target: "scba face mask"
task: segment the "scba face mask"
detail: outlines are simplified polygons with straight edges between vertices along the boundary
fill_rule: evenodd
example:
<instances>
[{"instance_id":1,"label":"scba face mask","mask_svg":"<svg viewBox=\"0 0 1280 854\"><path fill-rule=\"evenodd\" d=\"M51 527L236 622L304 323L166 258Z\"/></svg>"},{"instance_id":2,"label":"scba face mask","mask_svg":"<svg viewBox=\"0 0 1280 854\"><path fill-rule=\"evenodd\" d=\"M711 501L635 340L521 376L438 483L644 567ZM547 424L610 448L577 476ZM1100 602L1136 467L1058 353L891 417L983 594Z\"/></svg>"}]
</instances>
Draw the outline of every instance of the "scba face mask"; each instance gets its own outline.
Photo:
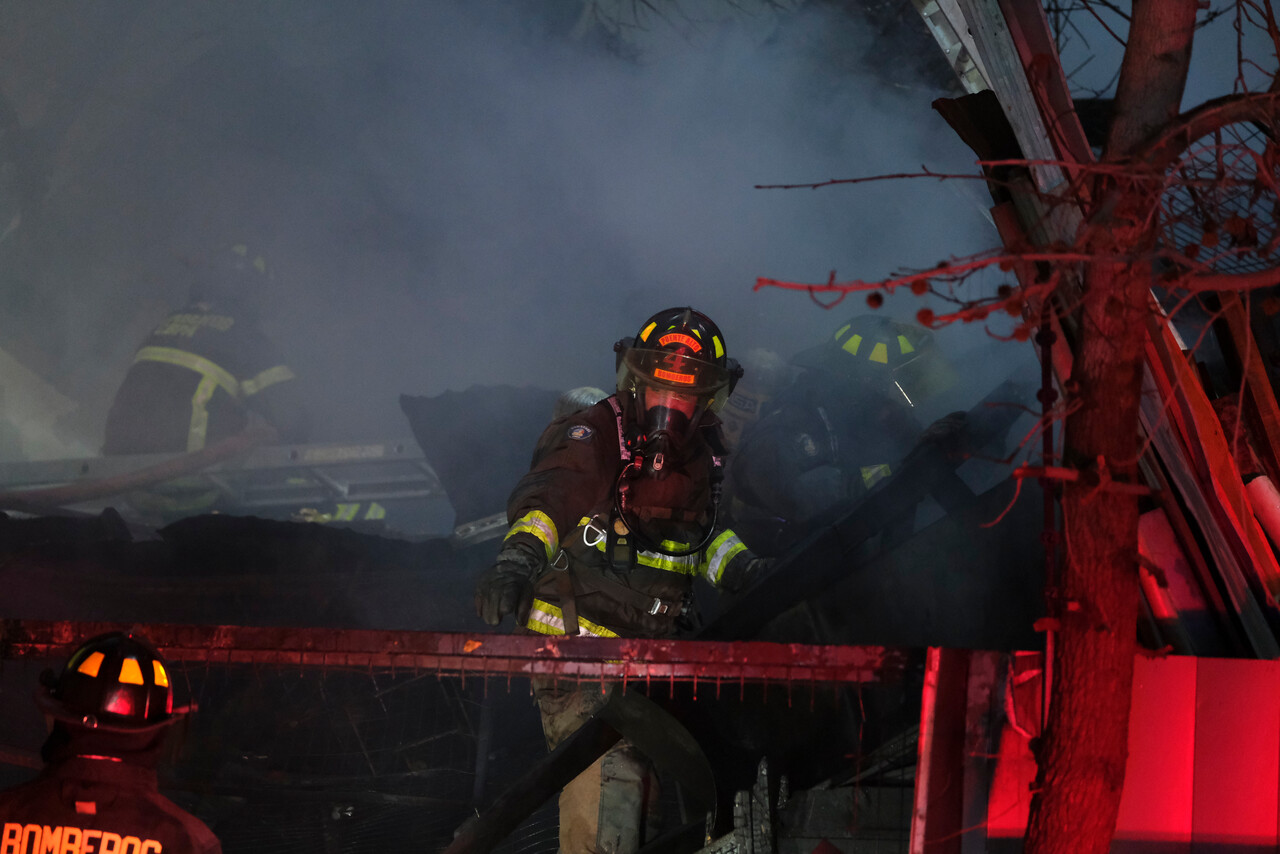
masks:
<instances>
[{"instance_id":1,"label":"scba face mask","mask_svg":"<svg viewBox=\"0 0 1280 854\"><path fill-rule=\"evenodd\" d=\"M678 461L702 414L707 408L707 401L699 396L659 387L643 387L637 390L637 402L640 416L639 433L633 452L643 456L642 474L661 478L667 473L670 465Z\"/></svg>"}]
</instances>

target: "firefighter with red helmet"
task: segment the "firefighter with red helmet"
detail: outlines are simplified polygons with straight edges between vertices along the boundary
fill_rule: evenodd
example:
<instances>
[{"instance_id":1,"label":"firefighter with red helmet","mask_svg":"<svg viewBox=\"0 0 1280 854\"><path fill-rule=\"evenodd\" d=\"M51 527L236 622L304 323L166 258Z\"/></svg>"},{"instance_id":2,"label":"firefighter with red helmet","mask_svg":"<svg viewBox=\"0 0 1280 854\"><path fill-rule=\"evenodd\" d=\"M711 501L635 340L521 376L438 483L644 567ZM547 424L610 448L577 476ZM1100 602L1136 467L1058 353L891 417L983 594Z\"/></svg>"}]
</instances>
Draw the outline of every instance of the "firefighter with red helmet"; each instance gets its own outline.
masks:
<instances>
[{"instance_id":1,"label":"firefighter with red helmet","mask_svg":"<svg viewBox=\"0 0 1280 854\"><path fill-rule=\"evenodd\" d=\"M755 568L754 557L732 532L717 525L724 450L718 413L742 371L727 354L724 337L708 316L686 306L662 310L645 321L636 336L616 343L617 392L600 402L552 422L538 441L530 470L517 484L508 501L509 529L495 565L478 579L476 613L493 626L509 614L526 630L545 634L614 637L662 637L674 635L688 607L694 577L700 575L722 590L739 588ZM560 798L562 853L636 851L652 831L653 776L647 760L624 740L566 787ZM598 685L557 685L535 680L535 691L549 748L553 748L602 706L608 693Z\"/></svg>"},{"instance_id":2,"label":"firefighter with red helmet","mask_svg":"<svg viewBox=\"0 0 1280 854\"><path fill-rule=\"evenodd\" d=\"M156 764L167 730L186 710L174 708L168 667L157 651L140 637L117 632L91 638L74 652L58 677L46 670L35 698L52 725L42 751L45 768L35 780L0 792L0 852L57 851L110 851L155 854L221 854L221 845L208 827L158 792Z\"/></svg>"}]
</instances>

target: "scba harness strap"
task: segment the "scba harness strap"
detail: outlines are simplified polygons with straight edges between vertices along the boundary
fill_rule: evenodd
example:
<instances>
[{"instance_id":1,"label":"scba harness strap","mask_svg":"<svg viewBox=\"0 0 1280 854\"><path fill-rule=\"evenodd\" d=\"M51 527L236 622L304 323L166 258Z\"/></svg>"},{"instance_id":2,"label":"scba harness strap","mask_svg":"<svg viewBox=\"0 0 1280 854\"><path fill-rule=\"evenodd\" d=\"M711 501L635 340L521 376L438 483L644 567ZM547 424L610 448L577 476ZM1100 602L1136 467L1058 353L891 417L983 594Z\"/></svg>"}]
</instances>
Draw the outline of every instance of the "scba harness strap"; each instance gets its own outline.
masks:
<instances>
[{"instance_id":1,"label":"scba harness strap","mask_svg":"<svg viewBox=\"0 0 1280 854\"><path fill-rule=\"evenodd\" d=\"M710 542L714 534L724 477L724 456L718 442L707 442L712 449L709 479L710 501L710 519L697 545L676 546L674 551L667 548L667 542L648 537L636 521L643 521L645 517L695 523L703 515L693 511L662 507L645 507L637 515L629 515L628 499L630 483L627 475L632 470L638 470L643 466L642 455L633 451L623 423L623 411L615 395L607 399L614 413L617 430L620 466L615 489L615 499L606 533L607 540L606 553L614 570L621 573L631 571L636 565L637 547L649 552L676 558L698 554Z\"/></svg>"}]
</instances>

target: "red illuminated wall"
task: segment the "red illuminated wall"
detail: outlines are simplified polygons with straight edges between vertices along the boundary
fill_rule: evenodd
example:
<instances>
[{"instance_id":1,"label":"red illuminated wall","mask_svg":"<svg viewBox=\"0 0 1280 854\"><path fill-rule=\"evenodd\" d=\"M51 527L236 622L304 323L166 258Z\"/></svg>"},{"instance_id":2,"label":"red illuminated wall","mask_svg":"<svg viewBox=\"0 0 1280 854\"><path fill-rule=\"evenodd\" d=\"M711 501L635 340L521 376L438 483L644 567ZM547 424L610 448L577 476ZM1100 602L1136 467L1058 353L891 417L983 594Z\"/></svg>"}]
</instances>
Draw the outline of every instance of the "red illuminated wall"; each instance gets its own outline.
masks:
<instances>
[{"instance_id":1,"label":"red illuminated wall","mask_svg":"<svg viewBox=\"0 0 1280 854\"><path fill-rule=\"evenodd\" d=\"M1187 854L1273 851L1280 847L1280 662L1179 657L1156 659L1137 658L1126 780L1113 854ZM1024 831L1035 769L1025 737L1006 721L1001 733L999 755L989 791L987 833L990 851L1013 851Z\"/></svg>"}]
</instances>

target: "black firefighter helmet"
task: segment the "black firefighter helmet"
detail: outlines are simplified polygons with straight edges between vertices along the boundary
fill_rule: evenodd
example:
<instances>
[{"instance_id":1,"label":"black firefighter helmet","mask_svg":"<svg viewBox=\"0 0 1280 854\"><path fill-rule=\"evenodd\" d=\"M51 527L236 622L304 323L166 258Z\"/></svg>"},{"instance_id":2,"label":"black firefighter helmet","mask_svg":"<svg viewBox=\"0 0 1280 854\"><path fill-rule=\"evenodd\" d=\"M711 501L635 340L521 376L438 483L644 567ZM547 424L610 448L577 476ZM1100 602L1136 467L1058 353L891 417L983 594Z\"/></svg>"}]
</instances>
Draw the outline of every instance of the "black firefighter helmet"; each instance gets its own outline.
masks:
<instances>
[{"instance_id":1,"label":"black firefighter helmet","mask_svg":"<svg viewBox=\"0 0 1280 854\"><path fill-rule=\"evenodd\" d=\"M194 303L204 302L222 306L231 304L254 313L259 312L265 293L274 280L273 271L268 264L265 255L252 245L245 243L232 243L219 246L193 261L191 272L192 277L190 301Z\"/></svg>"},{"instance_id":2,"label":"black firefighter helmet","mask_svg":"<svg viewBox=\"0 0 1280 854\"><path fill-rule=\"evenodd\" d=\"M50 669L43 674L35 699L43 711L57 720L83 728L112 732L137 733L161 728L172 723L188 710L175 710L167 666L157 651L140 638L120 632L98 635L85 642L71 656L57 678Z\"/></svg>"},{"instance_id":3,"label":"black firefighter helmet","mask_svg":"<svg viewBox=\"0 0 1280 854\"><path fill-rule=\"evenodd\" d=\"M682 443L699 424L704 413L717 412L723 407L743 371L737 362L728 357L723 336L714 322L704 314L688 307L675 307L658 312L645 321L634 338L624 338L615 344L618 395L629 426L639 431L638 441L642 443L664 435L677 444Z\"/></svg>"},{"instance_id":4,"label":"black firefighter helmet","mask_svg":"<svg viewBox=\"0 0 1280 854\"><path fill-rule=\"evenodd\" d=\"M944 390L956 381L955 372L938 350L932 331L918 325L894 320L883 315L862 314L853 317L839 327L831 337L816 347L801 352L790 360L799 367L823 371L838 383L874 389L879 393L913 406L919 401Z\"/></svg>"}]
</instances>

